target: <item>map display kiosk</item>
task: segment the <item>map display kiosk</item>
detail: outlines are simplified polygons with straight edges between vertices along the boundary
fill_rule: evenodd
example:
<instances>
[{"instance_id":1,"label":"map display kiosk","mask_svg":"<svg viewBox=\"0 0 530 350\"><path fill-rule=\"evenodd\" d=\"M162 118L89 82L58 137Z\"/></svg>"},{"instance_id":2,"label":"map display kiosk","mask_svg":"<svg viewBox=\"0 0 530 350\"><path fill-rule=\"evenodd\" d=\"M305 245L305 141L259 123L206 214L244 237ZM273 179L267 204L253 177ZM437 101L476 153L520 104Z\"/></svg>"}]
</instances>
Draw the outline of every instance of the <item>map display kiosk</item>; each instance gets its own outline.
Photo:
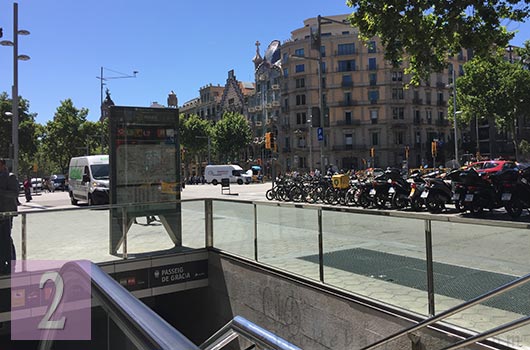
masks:
<instances>
[{"instance_id":1,"label":"map display kiosk","mask_svg":"<svg viewBox=\"0 0 530 350\"><path fill-rule=\"evenodd\" d=\"M175 246L182 246L181 221L181 204L176 202L180 200L180 149L178 108L155 108L112 106L110 110L110 145L109 150L110 172L110 254L116 254L123 243L125 235L137 217L158 216L165 229Z\"/></svg>"}]
</instances>

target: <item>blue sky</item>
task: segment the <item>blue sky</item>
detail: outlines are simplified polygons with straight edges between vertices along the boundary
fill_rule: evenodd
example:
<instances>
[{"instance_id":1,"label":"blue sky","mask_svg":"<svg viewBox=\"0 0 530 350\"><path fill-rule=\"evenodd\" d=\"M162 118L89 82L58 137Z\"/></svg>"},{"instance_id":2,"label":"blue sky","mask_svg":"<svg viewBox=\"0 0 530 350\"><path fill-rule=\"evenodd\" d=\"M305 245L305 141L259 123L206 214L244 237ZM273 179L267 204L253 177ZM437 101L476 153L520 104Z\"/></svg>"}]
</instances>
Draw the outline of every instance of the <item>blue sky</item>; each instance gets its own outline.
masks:
<instances>
[{"instance_id":1,"label":"blue sky","mask_svg":"<svg viewBox=\"0 0 530 350\"><path fill-rule=\"evenodd\" d=\"M272 0L261 2L249 0L201 1L173 0L96 0L88 1L66 0L19 0L19 29L30 30L31 36L19 36L19 54L28 54L32 60L19 62L19 94L30 101L30 112L37 113L37 122L43 124L52 118L61 101L71 97L76 108L89 108L89 120L98 120L100 100L100 68L105 66L104 77L117 77L138 71L137 78L111 79L106 82L116 105L149 106L153 100L165 105L168 92L174 89L180 104L198 96L199 87L209 84L225 84L229 70L233 69L238 80L251 82L254 77L252 59L255 53L255 41L260 40L262 54L269 43L276 39L283 41L290 38L291 31L303 26L303 20L317 15L328 16L352 12L343 0ZM11 93L13 52L11 48L0 46L0 91ZM4 28L4 40L13 40L13 6L11 1L0 1L0 27ZM510 24L509 30L520 30L512 44L519 45L529 38L530 24Z\"/></svg>"}]
</instances>

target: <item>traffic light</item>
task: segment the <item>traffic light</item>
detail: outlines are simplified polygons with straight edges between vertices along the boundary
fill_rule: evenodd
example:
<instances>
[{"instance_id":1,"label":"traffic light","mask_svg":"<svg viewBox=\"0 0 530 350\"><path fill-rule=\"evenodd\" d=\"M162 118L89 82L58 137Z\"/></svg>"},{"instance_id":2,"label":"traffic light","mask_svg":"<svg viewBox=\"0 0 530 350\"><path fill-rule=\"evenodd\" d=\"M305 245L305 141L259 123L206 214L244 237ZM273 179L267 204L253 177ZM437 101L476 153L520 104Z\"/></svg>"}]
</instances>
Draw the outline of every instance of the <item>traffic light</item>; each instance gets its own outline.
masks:
<instances>
[{"instance_id":1,"label":"traffic light","mask_svg":"<svg viewBox=\"0 0 530 350\"><path fill-rule=\"evenodd\" d=\"M370 150L370 157L374 158L375 156L375 149L373 146Z\"/></svg>"},{"instance_id":2,"label":"traffic light","mask_svg":"<svg viewBox=\"0 0 530 350\"><path fill-rule=\"evenodd\" d=\"M318 107L312 107L311 110L311 119L312 127L321 127L320 122L320 108Z\"/></svg>"},{"instance_id":3,"label":"traffic light","mask_svg":"<svg viewBox=\"0 0 530 350\"><path fill-rule=\"evenodd\" d=\"M271 149L272 141L272 134L271 132L267 132L265 135L265 148L267 149Z\"/></svg>"},{"instance_id":4,"label":"traffic light","mask_svg":"<svg viewBox=\"0 0 530 350\"><path fill-rule=\"evenodd\" d=\"M275 140L274 135L274 133L272 132L268 133L270 134L270 149L274 151L276 148Z\"/></svg>"},{"instance_id":5,"label":"traffic light","mask_svg":"<svg viewBox=\"0 0 530 350\"><path fill-rule=\"evenodd\" d=\"M436 141L432 141L431 146L431 152L433 157L436 157L437 153L437 143Z\"/></svg>"}]
</instances>

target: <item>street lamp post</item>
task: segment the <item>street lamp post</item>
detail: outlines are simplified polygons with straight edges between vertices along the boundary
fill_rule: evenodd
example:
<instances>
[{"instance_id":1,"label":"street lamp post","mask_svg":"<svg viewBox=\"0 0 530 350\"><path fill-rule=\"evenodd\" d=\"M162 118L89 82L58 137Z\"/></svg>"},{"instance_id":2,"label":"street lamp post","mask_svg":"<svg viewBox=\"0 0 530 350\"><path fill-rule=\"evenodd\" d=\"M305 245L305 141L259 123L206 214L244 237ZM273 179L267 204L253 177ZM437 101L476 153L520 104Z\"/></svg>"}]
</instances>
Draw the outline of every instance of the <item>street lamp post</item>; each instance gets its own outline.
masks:
<instances>
[{"instance_id":1,"label":"street lamp post","mask_svg":"<svg viewBox=\"0 0 530 350\"><path fill-rule=\"evenodd\" d=\"M307 122L309 125L309 160L310 168L309 166L310 172L310 174L313 170L312 163L313 163L312 152L312 119L313 117L310 113L310 117L307 121Z\"/></svg>"},{"instance_id":2,"label":"street lamp post","mask_svg":"<svg viewBox=\"0 0 530 350\"><path fill-rule=\"evenodd\" d=\"M457 107L456 86L456 79L455 68L454 66L452 71L453 87L453 105L454 127L454 138L455 156L455 160L457 165L459 165L458 150L457 126Z\"/></svg>"},{"instance_id":3,"label":"street lamp post","mask_svg":"<svg viewBox=\"0 0 530 350\"><path fill-rule=\"evenodd\" d=\"M0 41L0 45L5 46L13 46L13 75L12 98L12 148L13 152L12 157L13 161L12 172L18 176L19 135L18 133L19 125L19 115L18 106L19 102L18 95L18 60L28 60L31 58L26 55L18 55L18 35L30 35L29 31L25 30L18 30L18 3L14 2L13 5L13 41L4 40Z\"/></svg>"}]
</instances>

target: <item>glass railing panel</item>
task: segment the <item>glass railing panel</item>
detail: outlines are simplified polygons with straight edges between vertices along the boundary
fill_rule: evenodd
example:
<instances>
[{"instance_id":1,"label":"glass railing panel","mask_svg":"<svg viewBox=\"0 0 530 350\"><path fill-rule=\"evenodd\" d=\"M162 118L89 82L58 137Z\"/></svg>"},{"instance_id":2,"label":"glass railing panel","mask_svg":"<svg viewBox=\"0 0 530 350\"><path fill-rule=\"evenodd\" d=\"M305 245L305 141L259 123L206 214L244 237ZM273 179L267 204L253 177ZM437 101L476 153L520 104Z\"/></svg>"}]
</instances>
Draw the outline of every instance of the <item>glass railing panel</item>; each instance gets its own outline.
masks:
<instances>
[{"instance_id":1,"label":"glass railing panel","mask_svg":"<svg viewBox=\"0 0 530 350\"><path fill-rule=\"evenodd\" d=\"M291 206L283 206L257 205L258 239L258 261L287 270L300 275L317 280L319 279L319 269L318 262L316 264L303 258L309 256L318 255L318 212L314 209L295 208Z\"/></svg>"},{"instance_id":2,"label":"glass railing panel","mask_svg":"<svg viewBox=\"0 0 530 350\"><path fill-rule=\"evenodd\" d=\"M95 262L100 262L118 259L118 257L109 254L109 211L105 209L90 209L88 207L76 210L31 212L25 213L26 221L26 228L27 260L45 260L49 259L60 260L72 260L85 259ZM12 235L17 251L17 259L22 259L22 227L23 213L14 218Z\"/></svg>"},{"instance_id":3,"label":"glass railing panel","mask_svg":"<svg viewBox=\"0 0 530 350\"><path fill-rule=\"evenodd\" d=\"M182 246L188 248L197 249L205 247L205 200L198 200L196 201L188 201L182 202Z\"/></svg>"},{"instance_id":4,"label":"glass railing panel","mask_svg":"<svg viewBox=\"0 0 530 350\"><path fill-rule=\"evenodd\" d=\"M322 215L324 252L323 257L325 283L389 304L424 315L428 313L425 236L425 225L423 220L401 218L325 210ZM318 256L310 256L311 261L318 264Z\"/></svg>"},{"instance_id":5,"label":"glass railing panel","mask_svg":"<svg viewBox=\"0 0 530 350\"><path fill-rule=\"evenodd\" d=\"M254 208L252 204L248 203L225 201L214 200L212 205L213 207L213 243L214 247L248 258L254 259Z\"/></svg>"},{"instance_id":6,"label":"glass railing panel","mask_svg":"<svg viewBox=\"0 0 530 350\"><path fill-rule=\"evenodd\" d=\"M498 226L444 222L432 222L434 266L434 287L437 313L490 291L530 272L530 241L528 241L528 230L504 225L500 222ZM530 315L530 307L527 301L530 294L530 283L523 285L451 317L446 321L462 327L480 332L517 319L525 315ZM519 332L529 328L524 328L511 332L512 338L523 339L530 345L530 332L523 334Z\"/></svg>"}]
</instances>

